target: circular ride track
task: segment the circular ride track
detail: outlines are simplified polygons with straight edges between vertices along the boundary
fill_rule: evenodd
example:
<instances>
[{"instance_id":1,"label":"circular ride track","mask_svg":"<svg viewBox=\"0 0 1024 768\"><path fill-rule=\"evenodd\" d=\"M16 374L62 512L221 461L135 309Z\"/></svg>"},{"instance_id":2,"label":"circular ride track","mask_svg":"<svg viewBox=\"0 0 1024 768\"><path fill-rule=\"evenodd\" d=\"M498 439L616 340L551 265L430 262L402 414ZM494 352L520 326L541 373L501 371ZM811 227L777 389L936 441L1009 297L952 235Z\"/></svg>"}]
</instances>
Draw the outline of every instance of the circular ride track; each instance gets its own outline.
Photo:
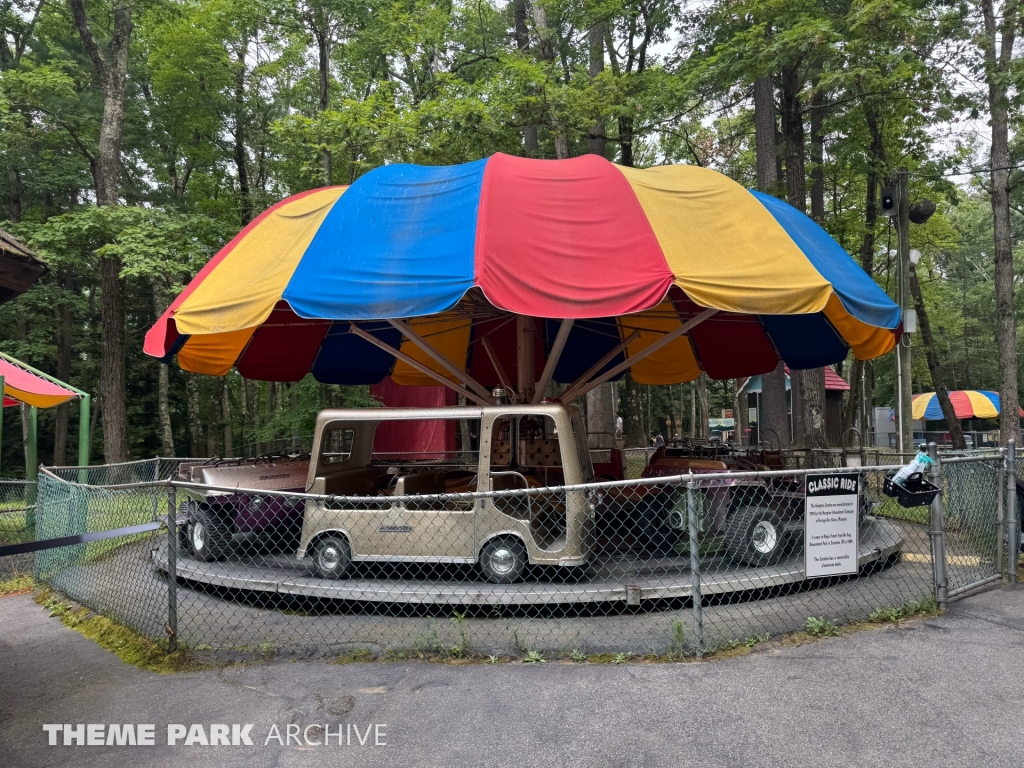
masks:
<instances>
[{"instance_id":1,"label":"circular ride track","mask_svg":"<svg viewBox=\"0 0 1024 768\"><path fill-rule=\"evenodd\" d=\"M530 578L517 584L495 584L485 581L475 569L468 568L455 580L450 573L439 579L431 568L410 569L407 565L399 569L378 565L363 565L349 578L334 581L316 576L308 559L299 562L293 554L232 555L218 563L194 560L179 549L176 568L177 578L214 587L293 596L372 603L445 605L449 606L490 605L543 606L585 603L622 603L636 606L645 601L687 598L693 595L694 581L688 556L646 558L617 556L594 559L582 574L571 568L571 578ZM725 557L702 558L700 586L703 597L783 587L804 581L803 553L798 551L778 565L757 568L735 564ZM861 526L859 544L859 565L862 570L873 564L895 561L905 544L902 529L891 521L868 516ZM168 571L166 539L151 552L154 564L163 572Z\"/></svg>"}]
</instances>

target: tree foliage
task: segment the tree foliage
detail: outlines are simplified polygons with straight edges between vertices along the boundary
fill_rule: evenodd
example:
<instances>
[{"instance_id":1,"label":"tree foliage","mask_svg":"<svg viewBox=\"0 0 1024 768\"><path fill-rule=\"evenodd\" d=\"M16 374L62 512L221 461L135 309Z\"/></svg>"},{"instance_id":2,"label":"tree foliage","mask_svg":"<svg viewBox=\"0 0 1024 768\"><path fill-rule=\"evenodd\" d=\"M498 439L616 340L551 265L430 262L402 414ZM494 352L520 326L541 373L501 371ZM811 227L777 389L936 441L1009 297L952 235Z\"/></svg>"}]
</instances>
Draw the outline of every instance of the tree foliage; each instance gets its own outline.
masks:
<instances>
[{"instance_id":1,"label":"tree foliage","mask_svg":"<svg viewBox=\"0 0 1024 768\"><path fill-rule=\"evenodd\" d=\"M0 309L0 348L95 393L103 367L100 260L119 260L126 334L125 360L130 452L142 457L170 449L160 427L161 397L166 401L173 451L210 455L260 440L308 432L314 412L324 404L370 404L365 388L324 387L308 379L294 386L190 376L172 366L162 395L159 363L141 355L142 337L157 315L215 251L264 208L292 193L332 183L345 184L386 163L450 164L475 160L496 152L552 158L596 151L626 165L689 163L715 168L751 187L755 179L751 89L757 77L771 76L778 101L780 196L794 197L892 294L895 234L877 207L878 193L901 166L911 170L913 197L937 200L940 211L911 235L923 258L918 270L945 378L955 388L998 388L990 183L986 168L985 35L981 8L966 0L828 0L716 0L696 6L674 0L366 0L151 0L133 7L120 160L119 207L95 206L105 92L73 19L70 1L0 0L0 226L22 238L49 260L51 272L36 288ZM621 403L635 443L654 432L688 432L696 387L643 388L623 385ZM1019 258L1024 225L1019 56L998 71L1010 106L1010 195L1014 254ZM893 402L893 362L886 357L862 369L851 358L840 372L871 383L869 396L877 406ZM41 415L42 460L66 460L67 411ZM84 6L98 37L106 46L119 3L90 0ZM709 415L733 407L733 383L709 383ZM8 428L3 447L4 473L20 466L18 434ZM922 354L914 357L914 390L927 391L931 380Z\"/></svg>"}]
</instances>

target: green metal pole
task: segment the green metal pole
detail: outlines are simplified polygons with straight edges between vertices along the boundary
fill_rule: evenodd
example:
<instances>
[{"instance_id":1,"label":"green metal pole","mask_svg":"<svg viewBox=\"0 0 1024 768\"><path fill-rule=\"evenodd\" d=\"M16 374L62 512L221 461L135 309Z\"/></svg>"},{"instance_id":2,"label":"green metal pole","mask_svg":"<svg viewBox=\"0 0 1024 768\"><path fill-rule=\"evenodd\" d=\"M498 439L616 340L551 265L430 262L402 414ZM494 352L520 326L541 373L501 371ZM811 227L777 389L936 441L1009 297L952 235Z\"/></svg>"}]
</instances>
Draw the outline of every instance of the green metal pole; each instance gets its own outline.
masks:
<instances>
[{"instance_id":1,"label":"green metal pole","mask_svg":"<svg viewBox=\"0 0 1024 768\"><path fill-rule=\"evenodd\" d=\"M38 447L37 443L38 431L38 408L30 405L28 415L28 430L26 450L26 467L25 474L26 478L31 484L26 486L26 495L25 502L30 508L26 514L26 525L35 526L35 510L31 508L37 503L37 488L35 484L38 480Z\"/></svg>"},{"instance_id":2,"label":"green metal pole","mask_svg":"<svg viewBox=\"0 0 1024 768\"><path fill-rule=\"evenodd\" d=\"M25 475L27 480L32 481L36 481L38 475L37 444L38 409L34 406L30 406L28 416L28 431L25 454L26 456L26 466Z\"/></svg>"},{"instance_id":3,"label":"green metal pole","mask_svg":"<svg viewBox=\"0 0 1024 768\"><path fill-rule=\"evenodd\" d=\"M91 460L90 427L91 395L83 393L80 400L80 424L78 466L88 466Z\"/></svg>"}]
</instances>

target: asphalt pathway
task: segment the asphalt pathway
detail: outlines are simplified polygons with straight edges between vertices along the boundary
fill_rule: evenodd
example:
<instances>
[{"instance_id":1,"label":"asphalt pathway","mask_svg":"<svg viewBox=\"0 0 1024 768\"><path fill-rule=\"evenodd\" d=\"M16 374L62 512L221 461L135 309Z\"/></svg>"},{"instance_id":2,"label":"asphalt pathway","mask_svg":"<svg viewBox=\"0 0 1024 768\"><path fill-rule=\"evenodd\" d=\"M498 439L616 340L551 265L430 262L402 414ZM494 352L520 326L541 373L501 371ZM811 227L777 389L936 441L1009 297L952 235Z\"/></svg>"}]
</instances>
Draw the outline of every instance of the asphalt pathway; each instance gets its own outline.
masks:
<instances>
[{"instance_id":1,"label":"asphalt pathway","mask_svg":"<svg viewBox=\"0 0 1024 768\"><path fill-rule=\"evenodd\" d=\"M957 601L945 616L798 646L770 647L744 657L704 663L597 665L563 663L454 666L422 663L328 665L322 662L279 662L176 675L158 675L131 668L49 616L26 595L0 599L0 764L7 766L433 766L800 766L1022 766L1024 751L1024 587L1006 587ZM44 724L77 724L153 724L155 746L63 746L63 731L53 733L57 746L49 746ZM213 737L212 725L239 726L238 746L202 746ZM183 725L176 747L167 746L168 725ZM274 730L287 742L289 724L300 739L279 746ZM331 746L322 745L323 724L330 725Z\"/></svg>"}]
</instances>

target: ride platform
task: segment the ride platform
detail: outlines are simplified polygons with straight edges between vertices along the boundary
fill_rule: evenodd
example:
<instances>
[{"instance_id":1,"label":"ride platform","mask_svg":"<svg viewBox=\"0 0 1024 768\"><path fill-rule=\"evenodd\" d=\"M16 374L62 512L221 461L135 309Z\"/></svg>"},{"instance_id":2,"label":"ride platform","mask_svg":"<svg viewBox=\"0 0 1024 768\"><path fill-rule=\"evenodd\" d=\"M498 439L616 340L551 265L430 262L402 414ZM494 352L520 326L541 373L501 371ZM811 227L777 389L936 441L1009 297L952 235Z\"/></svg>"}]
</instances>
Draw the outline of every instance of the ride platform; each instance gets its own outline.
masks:
<instances>
[{"instance_id":1,"label":"ride platform","mask_svg":"<svg viewBox=\"0 0 1024 768\"><path fill-rule=\"evenodd\" d=\"M299 561L294 554L235 555L219 562L201 562L179 551L176 567L178 579L220 588L325 599L394 604L474 605L538 605L617 602L634 605L653 600L689 598L694 588L689 556L657 557L605 556L589 564L582 572L567 568L532 568L525 580L514 584L494 584L483 580L476 569L468 566L449 567L356 563L353 576L338 581L317 577L308 560ZM805 581L801 550L776 566L746 568L721 555L703 558L700 590L703 596L775 588ZM904 544L903 531L892 521L867 517L860 531L859 562L862 573L867 566L896 559ZM165 574L168 569L166 539L151 551L154 565Z\"/></svg>"}]
</instances>

